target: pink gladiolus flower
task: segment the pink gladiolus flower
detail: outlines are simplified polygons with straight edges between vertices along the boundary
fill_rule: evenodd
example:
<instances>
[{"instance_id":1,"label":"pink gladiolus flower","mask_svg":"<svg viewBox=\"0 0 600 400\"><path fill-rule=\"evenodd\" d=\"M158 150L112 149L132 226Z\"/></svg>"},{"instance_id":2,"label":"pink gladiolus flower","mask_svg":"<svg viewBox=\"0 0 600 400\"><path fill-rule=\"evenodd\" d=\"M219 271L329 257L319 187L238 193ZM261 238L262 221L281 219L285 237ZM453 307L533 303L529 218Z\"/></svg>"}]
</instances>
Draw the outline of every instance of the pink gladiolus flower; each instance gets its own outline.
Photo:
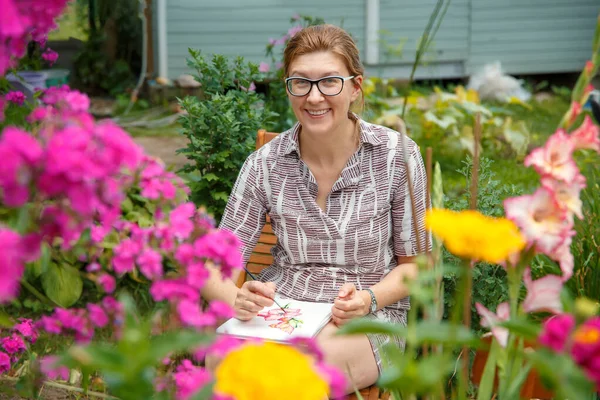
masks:
<instances>
[{"instance_id":1,"label":"pink gladiolus flower","mask_svg":"<svg viewBox=\"0 0 600 400\"><path fill-rule=\"evenodd\" d=\"M584 72L586 75L587 76L591 78L591 75L594 68L594 64L591 60L587 60L584 67Z\"/></svg>"},{"instance_id":2,"label":"pink gladiolus flower","mask_svg":"<svg viewBox=\"0 0 600 400\"><path fill-rule=\"evenodd\" d=\"M600 146L599 129L588 115L586 115L583 122L581 126L572 132L569 139L573 142L574 149L591 149L597 152L600 152Z\"/></svg>"},{"instance_id":3,"label":"pink gladiolus flower","mask_svg":"<svg viewBox=\"0 0 600 400\"><path fill-rule=\"evenodd\" d=\"M524 312L547 311L557 314L562 312L563 308L560 299L560 295L563 285L563 281L561 277L554 275L547 275L534 281L531 278L531 269L527 268L524 275L524 283L527 289L527 295L523 303Z\"/></svg>"},{"instance_id":4,"label":"pink gladiolus flower","mask_svg":"<svg viewBox=\"0 0 600 400\"><path fill-rule=\"evenodd\" d=\"M285 44L289 37L288 35L284 35L284 36L278 39L276 39L275 44L276 45L281 45Z\"/></svg>"},{"instance_id":5,"label":"pink gladiolus flower","mask_svg":"<svg viewBox=\"0 0 600 400\"><path fill-rule=\"evenodd\" d=\"M572 236L569 236L568 238L550 253L547 255L552 259L559 262L561 270L563 274L563 282L568 280L572 276L574 267L574 258L571 252L570 248L572 240Z\"/></svg>"},{"instance_id":6,"label":"pink gladiolus flower","mask_svg":"<svg viewBox=\"0 0 600 400\"><path fill-rule=\"evenodd\" d=\"M51 67L57 60L58 58L58 53L49 48L47 48L41 57L46 61L48 62Z\"/></svg>"},{"instance_id":7,"label":"pink gladiolus flower","mask_svg":"<svg viewBox=\"0 0 600 400\"><path fill-rule=\"evenodd\" d=\"M269 64L265 62L261 62L259 65L259 71L265 73L269 72L270 68L270 66Z\"/></svg>"},{"instance_id":8,"label":"pink gladiolus flower","mask_svg":"<svg viewBox=\"0 0 600 400\"><path fill-rule=\"evenodd\" d=\"M277 43L277 39L271 38L269 38L268 43L271 45L276 45Z\"/></svg>"},{"instance_id":9,"label":"pink gladiolus flower","mask_svg":"<svg viewBox=\"0 0 600 400\"><path fill-rule=\"evenodd\" d=\"M245 343L242 340L229 335L219 335L211 345L207 346L201 346L195 350L194 354L194 358L199 361L202 361L207 354L215 355L219 357L224 356L231 351Z\"/></svg>"},{"instance_id":10,"label":"pink gladiolus flower","mask_svg":"<svg viewBox=\"0 0 600 400\"><path fill-rule=\"evenodd\" d=\"M69 379L70 372L68 368L64 366L57 365L58 360L58 356L46 356L40 359L40 368L43 374L52 380L60 379L65 381Z\"/></svg>"},{"instance_id":11,"label":"pink gladiolus flower","mask_svg":"<svg viewBox=\"0 0 600 400\"><path fill-rule=\"evenodd\" d=\"M600 317L595 317L590 319L583 324L575 331L573 339L573 345L571 351L574 360L585 372L588 377L600 388Z\"/></svg>"},{"instance_id":12,"label":"pink gladiolus flower","mask_svg":"<svg viewBox=\"0 0 600 400\"><path fill-rule=\"evenodd\" d=\"M18 105L23 105L26 99L26 96L20 91L9 91L5 96L6 100Z\"/></svg>"},{"instance_id":13,"label":"pink gladiolus flower","mask_svg":"<svg viewBox=\"0 0 600 400\"><path fill-rule=\"evenodd\" d=\"M539 339L540 344L551 349L556 352L563 352L569 336L575 324L575 320L573 316L569 314L561 314L549 318L545 322L541 333Z\"/></svg>"},{"instance_id":14,"label":"pink gladiolus flower","mask_svg":"<svg viewBox=\"0 0 600 400\"><path fill-rule=\"evenodd\" d=\"M21 239L19 235L11 230L0 227L0 303L4 303L13 299L17 296L20 285L20 281L24 271L24 256L21 249Z\"/></svg>"},{"instance_id":15,"label":"pink gladiolus flower","mask_svg":"<svg viewBox=\"0 0 600 400\"><path fill-rule=\"evenodd\" d=\"M482 318L481 321L481 326L490 328L493 335L502 347L506 347L509 333L507 328L498 326L499 323L508 320L510 316L510 310L509 305L506 301L498 305L496 314L490 311L480 303L476 303L476 309Z\"/></svg>"},{"instance_id":16,"label":"pink gladiolus flower","mask_svg":"<svg viewBox=\"0 0 600 400\"><path fill-rule=\"evenodd\" d=\"M579 219L583 219L582 210L582 203L580 197L581 190L586 187L586 180L584 176L579 173L572 181L568 182L557 180L549 176L545 176L541 178L541 182L542 186L552 193L557 201L560 208L568 211L567 216L570 219L570 213L575 214Z\"/></svg>"},{"instance_id":17,"label":"pink gladiolus flower","mask_svg":"<svg viewBox=\"0 0 600 400\"><path fill-rule=\"evenodd\" d=\"M569 125L573 124L579 115L580 113L581 115L582 108L581 104L577 102L572 102L570 107L567 113L567 121Z\"/></svg>"},{"instance_id":18,"label":"pink gladiolus flower","mask_svg":"<svg viewBox=\"0 0 600 400\"><path fill-rule=\"evenodd\" d=\"M194 366L190 360L183 360L182 364L177 368L173 376L176 388L176 398L179 400L185 400L189 399L211 381L211 374L203 368Z\"/></svg>"},{"instance_id":19,"label":"pink gladiolus flower","mask_svg":"<svg viewBox=\"0 0 600 400\"><path fill-rule=\"evenodd\" d=\"M544 147L537 148L530 153L524 160L524 165L528 167L532 165L541 176L549 175L556 179L568 182L571 182L579 172L576 164L572 157L574 145L570 137L566 134L564 130L557 130L547 141Z\"/></svg>"},{"instance_id":20,"label":"pink gladiolus flower","mask_svg":"<svg viewBox=\"0 0 600 400\"><path fill-rule=\"evenodd\" d=\"M100 275L97 279L98 284L103 288L104 292L109 293L113 293L116 288L116 283L115 278L110 275L105 273L105 274Z\"/></svg>"},{"instance_id":21,"label":"pink gladiolus flower","mask_svg":"<svg viewBox=\"0 0 600 400\"><path fill-rule=\"evenodd\" d=\"M545 188L538 188L533 195L525 195L511 198L504 200L505 211L507 218L515 222L528 242L535 245L537 250L545 254L550 253L569 237L573 235L572 222L568 217L566 210L562 209L556 199L553 193Z\"/></svg>"},{"instance_id":22,"label":"pink gladiolus flower","mask_svg":"<svg viewBox=\"0 0 600 400\"><path fill-rule=\"evenodd\" d=\"M10 370L11 369L11 365L10 356L2 352L0 352L0 375Z\"/></svg>"}]
</instances>

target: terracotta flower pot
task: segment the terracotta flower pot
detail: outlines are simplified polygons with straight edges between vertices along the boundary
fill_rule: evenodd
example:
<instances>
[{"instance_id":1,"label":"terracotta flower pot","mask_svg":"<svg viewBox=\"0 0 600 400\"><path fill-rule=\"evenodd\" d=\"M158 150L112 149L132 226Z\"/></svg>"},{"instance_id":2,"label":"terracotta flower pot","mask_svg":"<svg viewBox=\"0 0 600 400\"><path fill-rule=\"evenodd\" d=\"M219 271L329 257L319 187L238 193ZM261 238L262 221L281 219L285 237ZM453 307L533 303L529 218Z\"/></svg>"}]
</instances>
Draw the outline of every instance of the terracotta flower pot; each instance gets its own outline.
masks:
<instances>
[{"instance_id":1,"label":"terracotta flower pot","mask_svg":"<svg viewBox=\"0 0 600 400\"><path fill-rule=\"evenodd\" d=\"M521 399L531 399L550 400L554 398L553 393L544 386L537 372L533 368L528 375L522 387L520 395ZM481 381L484 369L489 353L488 349L491 344L492 338L492 334L487 334L481 338L486 347L477 351L475 357L472 367L471 378L473 383L478 385ZM536 343L527 343L526 341L525 346L534 348ZM494 383L494 387L497 388L498 382L498 378L496 375Z\"/></svg>"}]
</instances>

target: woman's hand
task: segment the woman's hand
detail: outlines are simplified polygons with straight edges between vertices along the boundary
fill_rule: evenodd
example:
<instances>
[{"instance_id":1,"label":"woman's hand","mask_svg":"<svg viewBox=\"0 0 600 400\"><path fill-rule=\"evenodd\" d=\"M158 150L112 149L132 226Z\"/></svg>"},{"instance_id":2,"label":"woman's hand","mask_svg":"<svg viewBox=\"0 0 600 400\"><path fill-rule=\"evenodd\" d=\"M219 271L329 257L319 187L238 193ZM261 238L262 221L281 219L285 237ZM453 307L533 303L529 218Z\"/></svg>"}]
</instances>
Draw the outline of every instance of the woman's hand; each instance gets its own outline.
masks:
<instances>
[{"instance_id":1,"label":"woman's hand","mask_svg":"<svg viewBox=\"0 0 600 400\"><path fill-rule=\"evenodd\" d=\"M247 281L242 286L238 292L233 307L236 314L236 318L244 321L249 320L256 316L264 307L268 307L274 304L274 300L276 285L272 282L265 283L258 281Z\"/></svg>"},{"instance_id":2,"label":"woman's hand","mask_svg":"<svg viewBox=\"0 0 600 400\"><path fill-rule=\"evenodd\" d=\"M370 297L367 291L357 291L356 286L352 283L345 283L340 289L337 297L334 301L332 309L332 320L336 325L341 326L347 323L352 319L364 316L368 314L370 310Z\"/></svg>"}]
</instances>

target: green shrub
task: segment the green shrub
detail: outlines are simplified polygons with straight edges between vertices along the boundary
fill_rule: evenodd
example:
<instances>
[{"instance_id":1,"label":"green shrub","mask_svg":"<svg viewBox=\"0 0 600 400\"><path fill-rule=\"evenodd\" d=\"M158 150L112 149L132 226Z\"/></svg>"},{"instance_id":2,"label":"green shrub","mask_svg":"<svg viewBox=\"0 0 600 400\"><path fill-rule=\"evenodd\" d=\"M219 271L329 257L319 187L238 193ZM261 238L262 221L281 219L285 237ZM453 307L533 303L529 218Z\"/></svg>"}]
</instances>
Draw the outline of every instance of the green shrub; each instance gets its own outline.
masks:
<instances>
[{"instance_id":1,"label":"green shrub","mask_svg":"<svg viewBox=\"0 0 600 400\"><path fill-rule=\"evenodd\" d=\"M257 130L265 127L274 114L265 110L263 97L252 90L248 90L259 77L258 66L239 57L233 61L221 55L214 55L210 63L206 61L199 50L189 49L191 57L188 61L188 66L197 72L196 78L202 85L205 98L187 97L179 102L186 113L181 120L183 134L190 140L187 147L178 151L186 156L190 162L181 169L187 175L191 192L191 200L197 205L203 205L219 222L236 178L243 163L247 157L255 148Z\"/></svg>"}]
</instances>

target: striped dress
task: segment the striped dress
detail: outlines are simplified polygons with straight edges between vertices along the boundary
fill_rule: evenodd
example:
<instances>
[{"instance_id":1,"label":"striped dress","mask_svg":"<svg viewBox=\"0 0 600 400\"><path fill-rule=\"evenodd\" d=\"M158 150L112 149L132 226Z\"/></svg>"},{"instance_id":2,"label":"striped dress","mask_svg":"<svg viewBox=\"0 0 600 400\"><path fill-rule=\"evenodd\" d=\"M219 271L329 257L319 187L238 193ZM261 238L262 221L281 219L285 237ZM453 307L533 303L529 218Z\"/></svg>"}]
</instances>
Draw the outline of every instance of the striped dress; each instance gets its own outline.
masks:
<instances>
[{"instance_id":1,"label":"striped dress","mask_svg":"<svg viewBox=\"0 0 600 400\"><path fill-rule=\"evenodd\" d=\"M235 233L242 242L243 259L246 264L264 226L266 214L270 216L277 242L271 251L275 261L258 276L261 281L276 283L278 293L289 298L305 301L333 302L341 286L348 281L354 283L358 290L368 288L382 280L397 264L395 256L413 256L417 254L416 234L412 219L411 204L407 184L406 165L410 169L415 195L418 232L422 246L425 242L424 216L426 209L426 174L418 146L409 138L404 138L407 160L405 164L400 134L392 129L366 122L351 114L360 124L360 146L346 164L327 199L325 212L316 203L318 189L316 180L299 155L300 124L281 134L248 157L241 170L226 207L220 226ZM406 314L410 305L408 297L378 311L369 317L406 325ZM391 341L403 348L403 339L370 333L369 337L380 372L382 363L379 347Z\"/></svg>"}]
</instances>

